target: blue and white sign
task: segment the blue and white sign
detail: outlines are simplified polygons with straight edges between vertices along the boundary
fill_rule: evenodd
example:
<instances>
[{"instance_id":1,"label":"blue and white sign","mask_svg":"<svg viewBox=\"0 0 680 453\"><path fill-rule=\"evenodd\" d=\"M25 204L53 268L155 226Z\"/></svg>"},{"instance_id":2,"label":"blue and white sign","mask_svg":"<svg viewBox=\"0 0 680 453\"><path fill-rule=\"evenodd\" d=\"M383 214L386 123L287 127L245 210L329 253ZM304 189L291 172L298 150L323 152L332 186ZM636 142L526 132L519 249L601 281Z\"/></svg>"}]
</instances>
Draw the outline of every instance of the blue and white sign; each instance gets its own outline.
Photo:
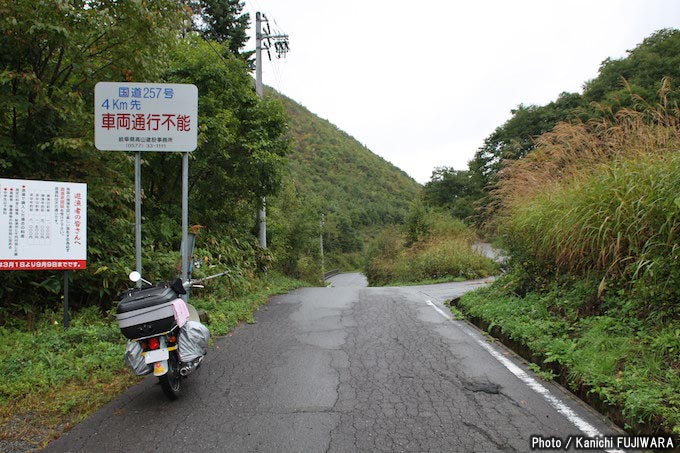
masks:
<instances>
[{"instance_id":1,"label":"blue and white sign","mask_svg":"<svg viewBox=\"0 0 680 453\"><path fill-rule=\"evenodd\" d=\"M191 84L140 83L107 82L98 82L95 87L95 145L97 149L113 151L133 151L188 152L195 150L197 146L198 114L198 91L196 86Z\"/></svg>"}]
</instances>

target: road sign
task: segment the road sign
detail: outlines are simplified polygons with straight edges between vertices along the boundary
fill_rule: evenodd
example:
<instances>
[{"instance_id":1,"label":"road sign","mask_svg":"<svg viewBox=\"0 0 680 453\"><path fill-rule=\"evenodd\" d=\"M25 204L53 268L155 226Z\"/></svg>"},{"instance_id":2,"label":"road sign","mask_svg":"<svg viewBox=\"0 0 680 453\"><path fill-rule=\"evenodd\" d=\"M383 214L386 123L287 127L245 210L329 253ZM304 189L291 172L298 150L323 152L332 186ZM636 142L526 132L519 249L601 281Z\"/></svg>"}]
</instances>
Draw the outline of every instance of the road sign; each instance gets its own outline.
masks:
<instances>
[{"instance_id":1,"label":"road sign","mask_svg":"<svg viewBox=\"0 0 680 453\"><path fill-rule=\"evenodd\" d=\"M197 148L198 112L198 91L196 86L191 84L140 83L98 82L95 87L94 121L95 125L95 145L98 150L126 151L190 152Z\"/></svg>"},{"instance_id":2,"label":"road sign","mask_svg":"<svg viewBox=\"0 0 680 453\"><path fill-rule=\"evenodd\" d=\"M72 270L85 268L87 251L86 216L87 185L82 183L5 179L0 179L0 270Z\"/></svg>"}]
</instances>

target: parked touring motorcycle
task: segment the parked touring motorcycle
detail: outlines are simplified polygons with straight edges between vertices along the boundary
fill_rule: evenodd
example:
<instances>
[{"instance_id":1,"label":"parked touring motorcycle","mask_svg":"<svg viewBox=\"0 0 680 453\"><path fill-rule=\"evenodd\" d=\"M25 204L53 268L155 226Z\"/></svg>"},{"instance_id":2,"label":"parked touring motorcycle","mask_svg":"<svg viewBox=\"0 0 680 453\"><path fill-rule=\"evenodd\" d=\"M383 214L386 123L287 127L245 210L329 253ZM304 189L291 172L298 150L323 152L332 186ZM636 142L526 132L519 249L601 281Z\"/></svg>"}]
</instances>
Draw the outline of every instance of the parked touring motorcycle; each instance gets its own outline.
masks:
<instances>
[{"instance_id":1,"label":"parked touring motorcycle","mask_svg":"<svg viewBox=\"0 0 680 453\"><path fill-rule=\"evenodd\" d=\"M158 378L163 391L169 399L174 400L179 396L183 379L199 367L206 353L210 336L208 328L202 324L195 309L179 297L186 293L185 287L179 279L172 283L166 282L153 285L143 280L138 272L131 272L130 279L135 282L141 280L148 284L144 287L125 290L120 296L120 300L117 310L117 320L122 333L128 340L125 356L125 361L138 376L152 373Z\"/></svg>"}]
</instances>

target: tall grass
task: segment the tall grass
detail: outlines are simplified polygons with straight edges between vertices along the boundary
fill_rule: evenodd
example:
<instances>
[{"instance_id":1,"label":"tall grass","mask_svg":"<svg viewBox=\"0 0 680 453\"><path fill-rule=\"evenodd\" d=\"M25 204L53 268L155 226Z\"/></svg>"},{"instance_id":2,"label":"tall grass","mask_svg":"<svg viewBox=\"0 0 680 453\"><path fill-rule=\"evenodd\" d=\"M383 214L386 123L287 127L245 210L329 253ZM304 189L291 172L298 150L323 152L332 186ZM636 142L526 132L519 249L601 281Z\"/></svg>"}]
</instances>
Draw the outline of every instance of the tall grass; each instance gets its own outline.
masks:
<instances>
[{"instance_id":1,"label":"tall grass","mask_svg":"<svg viewBox=\"0 0 680 453\"><path fill-rule=\"evenodd\" d=\"M505 215L515 207L528 201L539 194L551 191L563 182L589 175L617 160L641 157L662 157L678 150L680 143L680 110L677 105L669 105L664 99L670 83L665 80L661 92L662 102L655 106L648 104L641 98L636 98L638 103L635 109L626 108L613 112L602 107L601 116L586 123L559 123L552 131L535 138L536 149L521 160L506 162L500 176L500 181L493 191L491 210L494 215Z\"/></svg>"},{"instance_id":2,"label":"tall grass","mask_svg":"<svg viewBox=\"0 0 680 453\"><path fill-rule=\"evenodd\" d=\"M546 363L558 363L568 384L576 390L585 389L605 404L617 408L623 425L646 432L680 432L680 308L680 108L663 102L655 107L640 100L636 108L603 113L600 119L588 123L562 124L536 140L536 150L522 159L506 165L492 194L494 201L491 208L496 228L512 258L511 272L486 293L461 300L464 311L501 328L504 335L527 346Z\"/></svg>"},{"instance_id":3,"label":"tall grass","mask_svg":"<svg viewBox=\"0 0 680 453\"><path fill-rule=\"evenodd\" d=\"M586 178L579 178L563 184L559 189L537 195L530 202L516 207L508 220L506 237L512 234L513 241L540 263L551 264L566 272L578 274L597 269L615 276L625 275L636 278L653 271L658 259L665 257L678 258L677 236L680 223L680 154L674 153L661 159L645 157L618 161Z\"/></svg>"},{"instance_id":4,"label":"tall grass","mask_svg":"<svg viewBox=\"0 0 680 453\"><path fill-rule=\"evenodd\" d=\"M574 275L589 275L596 273L602 279L600 294L610 279L633 283L642 279L660 284L679 277L680 248L677 243L680 224L680 111L663 104L655 108L643 105L643 110L622 110L609 119L587 124L562 124L537 140L537 150L522 160L509 164L503 172L501 180L494 192L496 213L499 229L512 254L538 269Z\"/></svg>"}]
</instances>

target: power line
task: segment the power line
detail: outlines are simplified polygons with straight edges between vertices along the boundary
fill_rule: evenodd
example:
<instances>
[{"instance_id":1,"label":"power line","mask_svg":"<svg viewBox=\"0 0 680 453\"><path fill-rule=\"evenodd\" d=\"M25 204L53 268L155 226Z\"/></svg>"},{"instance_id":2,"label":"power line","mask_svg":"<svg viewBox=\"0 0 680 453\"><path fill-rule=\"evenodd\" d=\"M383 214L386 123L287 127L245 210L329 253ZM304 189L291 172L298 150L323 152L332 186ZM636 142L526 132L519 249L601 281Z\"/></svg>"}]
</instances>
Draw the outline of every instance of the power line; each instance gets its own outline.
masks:
<instances>
[{"instance_id":1,"label":"power line","mask_svg":"<svg viewBox=\"0 0 680 453\"><path fill-rule=\"evenodd\" d=\"M203 38L209 45L214 52L218 55L228 69L227 63L223 55L219 52L215 48L212 43L211 40L207 39L202 33L201 35ZM221 44L221 41L215 36L213 31L213 34L218 42Z\"/></svg>"},{"instance_id":2,"label":"power line","mask_svg":"<svg viewBox=\"0 0 680 453\"><path fill-rule=\"evenodd\" d=\"M275 87L278 91L283 92L283 70L282 65L285 65L285 59L279 59L272 62L272 66L275 80Z\"/></svg>"}]
</instances>

